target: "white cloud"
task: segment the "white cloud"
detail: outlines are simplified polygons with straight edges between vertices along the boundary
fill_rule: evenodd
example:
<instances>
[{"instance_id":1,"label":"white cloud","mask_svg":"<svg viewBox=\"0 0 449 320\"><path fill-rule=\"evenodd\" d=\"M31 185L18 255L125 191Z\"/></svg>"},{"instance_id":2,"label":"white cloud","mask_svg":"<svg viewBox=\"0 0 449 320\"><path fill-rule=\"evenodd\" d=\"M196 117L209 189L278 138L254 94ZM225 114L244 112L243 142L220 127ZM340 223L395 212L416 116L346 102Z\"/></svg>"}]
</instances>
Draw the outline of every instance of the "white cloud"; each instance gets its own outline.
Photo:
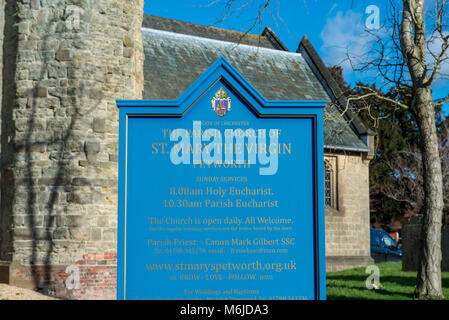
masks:
<instances>
[{"instance_id":1,"label":"white cloud","mask_svg":"<svg viewBox=\"0 0 449 320\"><path fill-rule=\"evenodd\" d=\"M325 62L328 66L339 65L343 67L344 75L347 80L356 76L365 79L371 78L382 82L380 75L378 78L375 70L371 70L361 73L353 74L353 66L359 67L377 57L377 53L373 49L379 47L374 44L375 37L366 30L365 21L369 16L349 10L345 12L338 11L333 15L327 18L326 23L320 34L323 44L320 51ZM446 75L445 79L437 79L435 85L439 87L443 86L447 86L447 75L449 75L449 59L441 65L440 73ZM441 51L442 38L436 38L429 46L431 51L437 54ZM377 31L371 30L386 41L389 41L390 30L382 28ZM426 58L431 67L434 63L433 57L428 53Z\"/></svg>"},{"instance_id":2,"label":"white cloud","mask_svg":"<svg viewBox=\"0 0 449 320\"><path fill-rule=\"evenodd\" d=\"M352 72L351 62L348 59L348 54L352 62L359 63L361 58L366 54L368 49L367 42L367 34L365 31L364 18L362 14L350 10L345 13L339 11L333 16L328 18L320 36L323 42L321 49L325 61L327 65L340 65L343 67L345 75L346 75Z\"/></svg>"}]
</instances>

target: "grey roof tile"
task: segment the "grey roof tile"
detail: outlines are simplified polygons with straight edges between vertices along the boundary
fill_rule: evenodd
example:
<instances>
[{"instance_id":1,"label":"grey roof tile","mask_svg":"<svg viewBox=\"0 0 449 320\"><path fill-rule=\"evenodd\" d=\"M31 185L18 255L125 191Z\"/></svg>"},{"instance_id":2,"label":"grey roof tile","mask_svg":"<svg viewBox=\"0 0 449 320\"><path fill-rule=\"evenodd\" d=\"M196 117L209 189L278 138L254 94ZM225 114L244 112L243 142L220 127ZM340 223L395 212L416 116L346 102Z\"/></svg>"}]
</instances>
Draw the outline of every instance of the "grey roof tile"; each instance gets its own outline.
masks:
<instances>
[{"instance_id":1,"label":"grey roof tile","mask_svg":"<svg viewBox=\"0 0 449 320\"><path fill-rule=\"evenodd\" d=\"M176 99L204 72L221 56L227 59L267 100L325 100L330 102L331 98L318 80L301 54L264 47L259 47L241 43L206 38L198 35L185 35L187 29L183 29L184 33L171 32L178 29L171 27L169 32L160 27L156 29L143 28L143 34L145 58L144 71L144 99ZM326 117L332 119L325 121L325 145L337 149L367 149L366 145L355 133L347 121L341 117L339 111L331 104L325 109Z\"/></svg>"},{"instance_id":2,"label":"grey roof tile","mask_svg":"<svg viewBox=\"0 0 449 320\"><path fill-rule=\"evenodd\" d=\"M282 44L279 45L276 40L269 36L263 35L260 36L229 30L208 26L182 21L150 15L144 15L143 23L143 27L148 28L172 32L174 33L192 35L212 39L256 46L270 48L279 47L282 49Z\"/></svg>"}]
</instances>

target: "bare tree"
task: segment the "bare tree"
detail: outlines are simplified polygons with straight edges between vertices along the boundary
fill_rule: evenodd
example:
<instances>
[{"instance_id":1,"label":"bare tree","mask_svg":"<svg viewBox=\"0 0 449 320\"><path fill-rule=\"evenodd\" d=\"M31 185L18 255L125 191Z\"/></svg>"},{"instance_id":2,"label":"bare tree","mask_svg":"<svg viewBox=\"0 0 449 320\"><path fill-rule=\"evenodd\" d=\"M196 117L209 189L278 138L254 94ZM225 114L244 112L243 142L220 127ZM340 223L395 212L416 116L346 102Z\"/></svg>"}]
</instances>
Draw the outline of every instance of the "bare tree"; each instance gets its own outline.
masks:
<instances>
[{"instance_id":1,"label":"bare tree","mask_svg":"<svg viewBox=\"0 0 449 320\"><path fill-rule=\"evenodd\" d=\"M398 92L407 86L412 92L411 106L405 106L397 102L398 107L409 108L418 125L422 168L423 207L421 212L423 213L422 246L420 250L420 262L415 293L416 298L443 298L441 279L441 234L443 211L443 179L439 149L439 144L435 119L435 107L445 102L449 97L434 101L432 97L432 87L436 79L441 79L448 76L441 73L441 66L448 61L449 34L448 30L449 9L447 0L436 0L428 4L423 0L403 0L401 11L397 1L390 0L392 15L390 20L389 37L386 41L384 36L378 35L374 52L377 56L364 66L364 69L375 68L387 86L394 86ZM435 48L434 42L440 43L440 48Z\"/></svg>"},{"instance_id":2,"label":"bare tree","mask_svg":"<svg viewBox=\"0 0 449 320\"><path fill-rule=\"evenodd\" d=\"M358 111L370 109L369 100L374 99L408 110L417 123L419 134L419 148L420 152L418 160L422 166L422 210L423 218L422 237L423 241L420 249L420 265L418 271L415 298L424 299L443 298L441 275L441 233L443 214L443 187L442 160L439 149L441 145L438 139L435 108L449 101L449 95L434 100L432 96L432 88L436 80L448 80L449 75L442 72L442 66L449 64L449 0L437 0L426 2L422 0L390 0L391 16L384 25L383 32L366 31L374 40L368 54L363 59L351 57L348 50L348 58L355 71L375 71L382 88L395 91L396 95L390 98L373 88L365 86L357 87L365 92L361 95L346 95L344 105L340 106L341 116L348 113L357 114L354 105L362 106ZM390 193L391 196L405 190L416 191L418 180L406 179L402 182L410 184L401 186L406 189ZM412 94L411 102L408 106L398 99L408 89ZM397 169L399 174L412 174L403 171L407 168Z\"/></svg>"},{"instance_id":3,"label":"bare tree","mask_svg":"<svg viewBox=\"0 0 449 320\"><path fill-rule=\"evenodd\" d=\"M376 39L370 51L370 59L364 58L368 62L362 65L352 64L354 69L359 71L376 70L377 79L387 90L396 89L398 97L405 88L411 89L412 97L410 106L399 101L381 94L376 90L365 86L363 95L345 97L346 105L340 106L343 115L353 108L352 104L356 101L375 99L395 104L400 108L406 108L416 120L419 129L420 159L422 166L423 218L423 242L420 251L421 260L418 272L415 296L421 299L443 297L441 278L441 232L443 212L443 179L437 131L435 120L435 107L443 104L449 101L449 95L434 100L432 96L432 88L436 80L449 79L449 75L442 73L442 65L449 63L448 49L449 45L449 0L390 0L391 15L384 25L383 32L376 33L366 30ZM248 32L261 23L262 14L270 8L271 0L248 0L244 6L258 2L258 12L251 27ZM212 3L226 4L223 19L234 13L242 7L236 6L237 0L216 0ZM369 104L365 103L364 109L369 108Z\"/></svg>"},{"instance_id":4,"label":"bare tree","mask_svg":"<svg viewBox=\"0 0 449 320\"><path fill-rule=\"evenodd\" d=\"M400 151L396 153L388 160L384 162L387 165L394 176L395 183L377 186L375 191L381 193L386 197L403 204L407 209L415 212L419 212L423 209L424 201L423 176L423 170L422 153L419 147L415 145L411 147L409 151ZM442 165L443 187L445 191L443 194L444 209L443 211L444 215L443 220L445 224L449 223L448 219L449 207L449 141L447 136L439 136L439 151Z\"/></svg>"}]
</instances>

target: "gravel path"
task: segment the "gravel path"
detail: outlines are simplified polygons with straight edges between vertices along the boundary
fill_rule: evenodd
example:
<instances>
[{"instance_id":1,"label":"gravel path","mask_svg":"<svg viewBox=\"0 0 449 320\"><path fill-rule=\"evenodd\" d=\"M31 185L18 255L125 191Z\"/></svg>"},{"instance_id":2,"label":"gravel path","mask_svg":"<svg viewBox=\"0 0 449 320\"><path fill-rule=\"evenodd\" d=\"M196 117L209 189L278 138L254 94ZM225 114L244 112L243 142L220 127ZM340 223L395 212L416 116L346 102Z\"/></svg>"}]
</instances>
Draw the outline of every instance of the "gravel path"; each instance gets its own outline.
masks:
<instances>
[{"instance_id":1,"label":"gravel path","mask_svg":"<svg viewBox=\"0 0 449 320\"><path fill-rule=\"evenodd\" d=\"M4 284L0 284L0 300L57 300L57 299L41 294L31 290L19 288L17 287L11 286Z\"/></svg>"}]
</instances>

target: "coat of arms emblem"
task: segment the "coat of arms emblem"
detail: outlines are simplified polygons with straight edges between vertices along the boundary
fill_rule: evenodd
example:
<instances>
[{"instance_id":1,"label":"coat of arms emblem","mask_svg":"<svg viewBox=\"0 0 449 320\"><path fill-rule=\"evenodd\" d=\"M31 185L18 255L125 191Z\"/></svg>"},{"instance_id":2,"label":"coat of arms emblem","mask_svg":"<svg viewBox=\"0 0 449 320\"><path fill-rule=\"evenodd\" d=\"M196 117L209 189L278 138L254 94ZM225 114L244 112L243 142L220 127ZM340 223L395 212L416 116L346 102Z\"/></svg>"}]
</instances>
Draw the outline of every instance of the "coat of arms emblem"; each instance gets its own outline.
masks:
<instances>
[{"instance_id":1,"label":"coat of arms emblem","mask_svg":"<svg viewBox=\"0 0 449 320\"><path fill-rule=\"evenodd\" d=\"M228 95L226 91L224 91L222 87L216 92L214 99L213 97L212 102L212 109L221 117L226 116L227 112L231 110L231 99Z\"/></svg>"}]
</instances>

